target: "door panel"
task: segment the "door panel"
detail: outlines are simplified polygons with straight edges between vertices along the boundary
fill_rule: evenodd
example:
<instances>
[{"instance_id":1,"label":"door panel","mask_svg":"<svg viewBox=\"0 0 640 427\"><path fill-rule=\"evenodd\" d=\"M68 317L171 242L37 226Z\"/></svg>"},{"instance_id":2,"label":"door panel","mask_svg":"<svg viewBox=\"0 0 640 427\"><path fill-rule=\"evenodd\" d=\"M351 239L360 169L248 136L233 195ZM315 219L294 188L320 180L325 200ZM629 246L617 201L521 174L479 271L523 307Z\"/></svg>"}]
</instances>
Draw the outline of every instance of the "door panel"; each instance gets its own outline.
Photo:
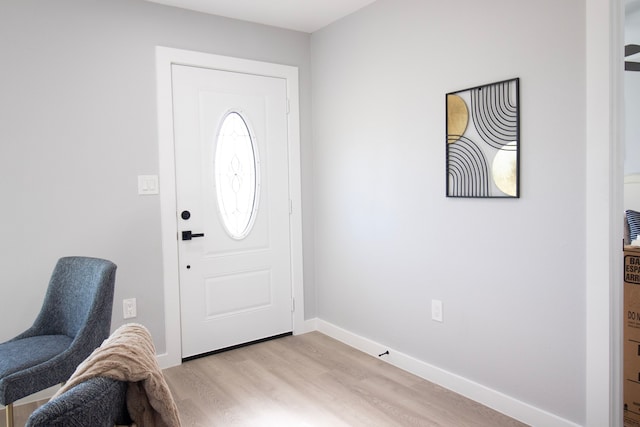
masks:
<instances>
[{"instance_id":1,"label":"door panel","mask_svg":"<svg viewBox=\"0 0 640 427\"><path fill-rule=\"evenodd\" d=\"M268 269L259 271L246 271L234 274L210 278L205 281L206 305L206 316L210 318L221 315L237 314L250 310L266 308L272 303L271 273Z\"/></svg>"},{"instance_id":2,"label":"door panel","mask_svg":"<svg viewBox=\"0 0 640 427\"><path fill-rule=\"evenodd\" d=\"M172 65L177 199L178 213L187 210L191 213L187 220L178 215L178 230L205 234L201 237L179 241L180 293L182 340L182 356L187 357L287 332L292 331L291 258L289 243L289 208L286 83L284 79L201 68ZM239 238L232 237L223 224L217 193L217 180L229 179L232 184L229 191L243 192L250 181L243 173L251 164L242 163L240 149L237 156L232 156L224 177L216 175L215 160L219 132L224 119L230 112L240 114L251 134L256 160L256 178L255 218L248 234Z\"/></svg>"}]
</instances>

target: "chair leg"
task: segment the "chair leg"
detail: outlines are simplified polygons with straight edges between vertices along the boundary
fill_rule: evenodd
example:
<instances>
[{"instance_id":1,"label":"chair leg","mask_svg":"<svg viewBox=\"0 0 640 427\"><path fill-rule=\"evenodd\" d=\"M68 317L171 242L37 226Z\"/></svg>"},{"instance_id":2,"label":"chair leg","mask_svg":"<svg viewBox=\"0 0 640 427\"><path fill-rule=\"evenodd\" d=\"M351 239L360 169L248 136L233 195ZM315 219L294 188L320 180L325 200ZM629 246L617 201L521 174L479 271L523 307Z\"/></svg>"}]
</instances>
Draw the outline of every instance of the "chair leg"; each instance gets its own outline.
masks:
<instances>
[{"instance_id":1,"label":"chair leg","mask_svg":"<svg viewBox=\"0 0 640 427\"><path fill-rule=\"evenodd\" d=\"M5 408L6 414L6 427L14 427L13 418L13 403L8 403Z\"/></svg>"}]
</instances>

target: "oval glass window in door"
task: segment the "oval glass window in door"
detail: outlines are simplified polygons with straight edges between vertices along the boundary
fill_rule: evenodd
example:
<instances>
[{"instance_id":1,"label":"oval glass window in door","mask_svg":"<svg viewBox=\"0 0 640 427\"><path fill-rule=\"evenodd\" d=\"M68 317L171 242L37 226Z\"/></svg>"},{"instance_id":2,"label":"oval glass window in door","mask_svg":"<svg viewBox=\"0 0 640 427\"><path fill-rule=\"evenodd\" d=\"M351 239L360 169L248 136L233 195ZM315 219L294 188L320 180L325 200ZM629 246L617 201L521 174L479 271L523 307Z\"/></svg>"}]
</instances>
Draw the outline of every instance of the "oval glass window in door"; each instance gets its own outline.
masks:
<instances>
[{"instance_id":1,"label":"oval glass window in door","mask_svg":"<svg viewBox=\"0 0 640 427\"><path fill-rule=\"evenodd\" d=\"M216 143L214 169L218 207L222 224L229 235L235 239L242 239L250 233L256 214L259 196L259 163L254 140L244 117L239 112L233 111L226 114L221 123Z\"/></svg>"}]
</instances>

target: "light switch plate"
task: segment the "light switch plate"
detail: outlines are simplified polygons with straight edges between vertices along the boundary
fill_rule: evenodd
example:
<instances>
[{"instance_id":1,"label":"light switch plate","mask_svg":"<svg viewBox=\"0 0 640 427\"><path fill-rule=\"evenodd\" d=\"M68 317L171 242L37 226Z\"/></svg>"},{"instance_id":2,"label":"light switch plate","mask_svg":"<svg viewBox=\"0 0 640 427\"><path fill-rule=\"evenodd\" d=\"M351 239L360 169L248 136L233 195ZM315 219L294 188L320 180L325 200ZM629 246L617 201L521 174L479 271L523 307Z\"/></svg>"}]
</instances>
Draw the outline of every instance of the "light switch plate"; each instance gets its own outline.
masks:
<instances>
[{"instance_id":1,"label":"light switch plate","mask_svg":"<svg viewBox=\"0 0 640 427\"><path fill-rule=\"evenodd\" d=\"M159 184L158 175L138 175L138 195L150 195L159 194Z\"/></svg>"}]
</instances>

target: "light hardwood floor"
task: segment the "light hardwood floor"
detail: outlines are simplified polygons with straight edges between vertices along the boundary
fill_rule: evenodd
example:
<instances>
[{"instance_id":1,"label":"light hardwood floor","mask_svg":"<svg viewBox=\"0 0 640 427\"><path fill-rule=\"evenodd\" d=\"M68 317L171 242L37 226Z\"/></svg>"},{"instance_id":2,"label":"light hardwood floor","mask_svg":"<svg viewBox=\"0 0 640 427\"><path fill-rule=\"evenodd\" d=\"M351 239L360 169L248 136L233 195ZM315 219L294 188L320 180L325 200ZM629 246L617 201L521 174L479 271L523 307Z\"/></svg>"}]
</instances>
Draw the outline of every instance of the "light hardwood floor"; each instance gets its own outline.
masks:
<instances>
[{"instance_id":1,"label":"light hardwood floor","mask_svg":"<svg viewBox=\"0 0 640 427\"><path fill-rule=\"evenodd\" d=\"M165 375L178 406L184 426L262 426L284 427L397 426L496 427L525 425L506 416L343 344L318 332L282 338L191 361L165 371Z\"/></svg>"},{"instance_id":2,"label":"light hardwood floor","mask_svg":"<svg viewBox=\"0 0 640 427\"><path fill-rule=\"evenodd\" d=\"M177 404L183 427L345 427L426 426L433 427L496 427L525 425L497 412L343 344L318 332L281 338L190 361L164 371L165 376ZM37 403L15 408L16 426L22 426ZM4 414L1 413L0 427L4 426Z\"/></svg>"}]
</instances>

